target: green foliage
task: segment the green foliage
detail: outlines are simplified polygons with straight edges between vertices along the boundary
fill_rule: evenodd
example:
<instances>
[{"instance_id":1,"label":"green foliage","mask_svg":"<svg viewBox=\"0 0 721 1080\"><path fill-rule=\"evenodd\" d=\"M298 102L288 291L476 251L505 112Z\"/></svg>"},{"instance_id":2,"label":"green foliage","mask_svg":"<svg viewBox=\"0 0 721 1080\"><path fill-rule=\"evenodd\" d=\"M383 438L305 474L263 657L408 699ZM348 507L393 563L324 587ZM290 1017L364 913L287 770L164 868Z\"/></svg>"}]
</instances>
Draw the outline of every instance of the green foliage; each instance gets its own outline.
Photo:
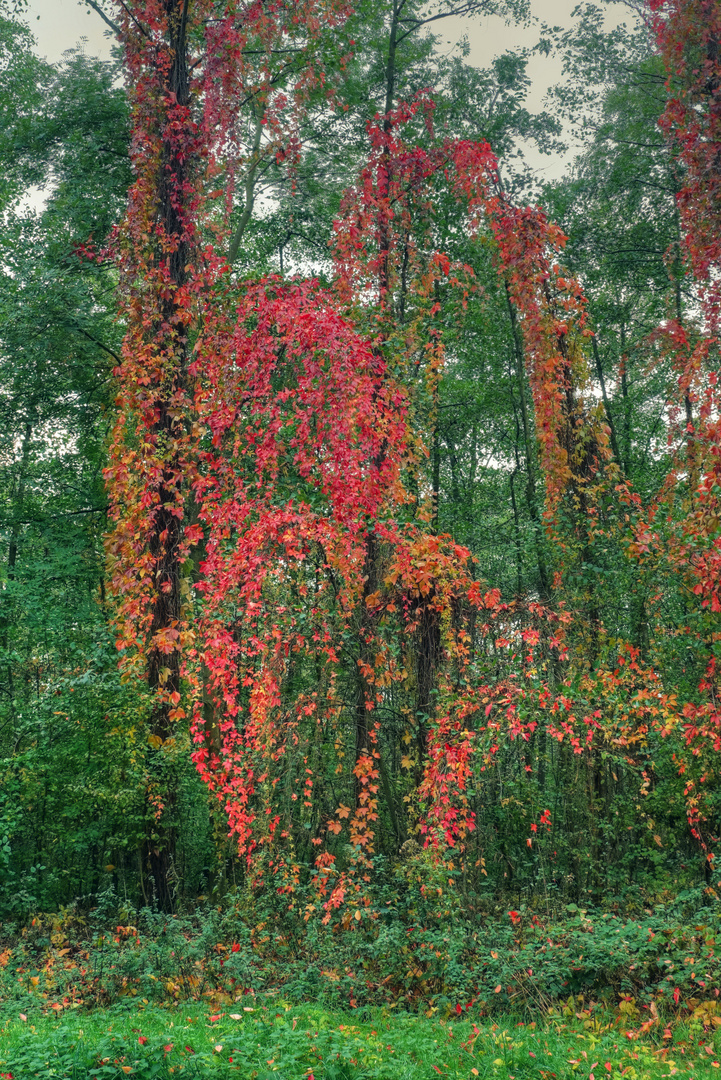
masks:
<instances>
[{"instance_id":1,"label":"green foliage","mask_svg":"<svg viewBox=\"0 0 721 1080\"><path fill-rule=\"evenodd\" d=\"M110 886L152 902L154 885L142 865L140 851L153 820L153 809L148 800L148 786L158 765L148 741L147 709L135 686L121 684L115 667L112 642L101 640L93 656L87 646L74 651L83 664L78 671L55 675L17 722L15 751L1 759L0 835L6 839L0 857L6 862L0 892L0 917L22 919L35 912L49 910L104 892ZM178 790L174 824L182 838L176 853L175 892L201 892L215 871L205 795L189 759L188 737L164 753L164 764L175 771Z\"/></svg>"},{"instance_id":2,"label":"green foliage","mask_svg":"<svg viewBox=\"0 0 721 1080\"><path fill-rule=\"evenodd\" d=\"M261 895L254 902L240 895L223 907L201 907L193 915L171 916L145 908L135 912L110 889L101 896L101 905L87 916L72 908L19 925L5 924L0 959L0 999L4 1016L16 1016L18 1010L35 1017L58 1011L116 1005L208 1003L215 1011L229 1011L237 1004L250 1007L272 988L286 1000L300 1005L309 999L330 1008L387 1008L447 1015L491 1016L511 1010L530 1018L550 1009L563 1016L569 997L602 1004L634 1028L658 1015L667 1022L705 1010L715 1017L721 973L717 948L721 911L697 890L679 895L674 904L660 905L633 918L569 905L554 918L525 907L468 919L447 879L431 866L418 864L389 880L379 910L366 909L360 920L341 918L326 928L275 906Z\"/></svg>"},{"instance_id":3,"label":"green foliage","mask_svg":"<svg viewBox=\"0 0 721 1080\"><path fill-rule=\"evenodd\" d=\"M48 67L32 53L32 36L26 28L7 16L7 10L0 9L0 156L3 166L0 182L0 209L4 212L9 205L20 196L27 185L40 182L42 175L42 162L38 160L37 148L34 138L34 123L36 111L41 104L50 74Z\"/></svg>"},{"instance_id":4,"label":"green foliage","mask_svg":"<svg viewBox=\"0 0 721 1080\"><path fill-rule=\"evenodd\" d=\"M302 1076L332 1080L425 1080L435 1074L466 1080L469 1076L521 1080L546 1076L588 1076L593 1070L612 1079L651 1080L664 1076L712 1076L719 1051L719 1036L702 1028L679 1029L668 1042L653 1034L629 1041L608 1014L586 1010L576 1001L562 1020L525 1024L512 1015L499 1016L497 1023L477 1025L468 1019L419 1018L379 1011L367 1017L328 1012L317 1006L290 1006L283 999L264 999L237 1013L229 1011L210 1015L188 1006L165 1011L148 1007L115 1009L88 1017L77 1014L30 1023L15 1019L5 1024L0 1039L0 1076L98 1080L132 1075L140 1080L169 1080L173 1076L230 1078L236 1076L288 1080ZM698 1045L693 1036L700 1031L703 1037Z\"/></svg>"}]
</instances>

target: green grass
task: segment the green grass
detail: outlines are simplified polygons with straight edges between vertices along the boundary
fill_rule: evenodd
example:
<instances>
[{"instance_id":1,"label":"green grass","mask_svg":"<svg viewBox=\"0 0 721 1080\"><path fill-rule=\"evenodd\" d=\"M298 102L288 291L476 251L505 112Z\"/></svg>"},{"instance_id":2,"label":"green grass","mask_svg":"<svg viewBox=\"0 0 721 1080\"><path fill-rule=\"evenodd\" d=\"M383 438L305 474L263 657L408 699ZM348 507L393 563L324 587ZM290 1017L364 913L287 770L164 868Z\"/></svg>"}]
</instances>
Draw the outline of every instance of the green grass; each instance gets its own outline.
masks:
<instances>
[{"instance_id":1,"label":"green grass","mask_svg":"<svg viewBox=\"0 0 721 1080\"><path fill-rule=\"evenodd\" d=\"M164 1008L134 1004L87 1012L75 1011L55 1016L10 1017L0 1029L0 1077L9 1074L16 1080L63 1078L67 1080L101 1080L131 1076L138 1080L241 1077L245 1080L383 1080L431 1080L438 1075L456 1080L527 1080L563 1080L568 1077L640 1080L647 1078L721 1076L721 1036L716 1028L676 1025L672 1034L660 1024L645 1036L629 1038L623 1017L585 1012L524 1023L514 1018L498 1021L416 1016L385 1010L369 1014L333 1013L311 1005L293 1006L267 1000L217 1014L181 1004Z\"/></svg>"}]
</instances>

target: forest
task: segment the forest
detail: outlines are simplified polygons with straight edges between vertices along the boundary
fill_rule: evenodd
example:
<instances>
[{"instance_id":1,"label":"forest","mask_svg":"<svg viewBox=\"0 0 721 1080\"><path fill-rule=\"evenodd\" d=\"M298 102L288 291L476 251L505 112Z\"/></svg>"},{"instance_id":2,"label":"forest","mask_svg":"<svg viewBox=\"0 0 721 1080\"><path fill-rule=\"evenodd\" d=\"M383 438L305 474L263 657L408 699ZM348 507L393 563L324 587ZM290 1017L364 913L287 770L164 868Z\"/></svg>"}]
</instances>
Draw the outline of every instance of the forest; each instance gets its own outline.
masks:
<instances>
[{"instance_id":1,"label":"forest","mask_svg":"<svg viewBox=\"0 0 721 1080\"><path fill-rule=\"evenodd\" d=\"M529 0L85 0L112 43L111 61L74 49L57 65L38 58L24 2L0 2L0 275L0 1022L0 1076L189 1076L428 1077L439 1028L410 1029L415 1015L458 1035L458 1060L431 1065L449 1076L675 1075L672 1047L690 1076L719 1068L721 967L714 950L721 908L721 402L718 385L721 308L721 1L581 2L567 28L536 23L536 45L499 53L486 69L472 64L468 41L448 47L450 21L501 16L511 28L532 26ZM542 1015L609 1056L593 1065L572 1041L543 1070L525 1044ZM104 1027L85 1060L80 1028L62 1053L52 1023L92 1023L88 1007L136 1022L121 1052ZM171 1009L209 1030L204 1051L167 1036ZM213 1031L233 1021L269 1050L260 1064ZM541 105L528 71L535 56L553 57L558 78ZM373 1043L381 1011L407 1059L402 1068ZM308 1002L368 1020L368 1029L320 1021ZM543 179L542 160L568 162L558 180ZM494 1016L511 1016L524 1033L484 1026ZM311 1052L290 1011L317 1029ZM24 1044L29 1013L46 1035Z\"/></svg>"}]
</instances>

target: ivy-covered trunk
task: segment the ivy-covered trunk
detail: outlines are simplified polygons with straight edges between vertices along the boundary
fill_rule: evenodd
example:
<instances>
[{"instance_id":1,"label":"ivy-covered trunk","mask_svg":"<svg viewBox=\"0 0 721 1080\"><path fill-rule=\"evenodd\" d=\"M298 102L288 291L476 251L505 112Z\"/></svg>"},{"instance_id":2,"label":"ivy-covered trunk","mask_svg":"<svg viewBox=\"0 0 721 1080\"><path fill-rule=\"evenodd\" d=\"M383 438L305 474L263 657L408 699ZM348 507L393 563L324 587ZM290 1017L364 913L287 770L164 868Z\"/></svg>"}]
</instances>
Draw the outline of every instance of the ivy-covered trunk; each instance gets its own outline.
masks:
<instances>
[{"instance_id":1,"label":"ivy-covered trunk","mask_svg":"<svg viewBox=\"0 0 721 1080\"><path fill-rule=\"evenodd\" d=\"M174 900L177 782L174 754L177 707L180 700L181 625L182 620L181 569L184 558L184 518L189 479L185 447L193 400L188 391L188 349L195 318L188 286L191 267L197 260L197 233L193 220L200 142L191 107L187 31L190 0L163 0L159 3L139 3L121 10L121 27L130 77L133 108L133 160L136 178L122 235L121 309L128 323L119 372L121 412L116 430L118 455L110 470L116 519L133 507L133 520L111 539L111 554L121 554L131 543L135 559L140 561L142 594L135 598L146 678L151 693L146 774L148 808L144 870L153 879L144 893L164 910L172 908ZM121 570L114 578L115 592L127 593Z\"/></svg>"}]
</instances>

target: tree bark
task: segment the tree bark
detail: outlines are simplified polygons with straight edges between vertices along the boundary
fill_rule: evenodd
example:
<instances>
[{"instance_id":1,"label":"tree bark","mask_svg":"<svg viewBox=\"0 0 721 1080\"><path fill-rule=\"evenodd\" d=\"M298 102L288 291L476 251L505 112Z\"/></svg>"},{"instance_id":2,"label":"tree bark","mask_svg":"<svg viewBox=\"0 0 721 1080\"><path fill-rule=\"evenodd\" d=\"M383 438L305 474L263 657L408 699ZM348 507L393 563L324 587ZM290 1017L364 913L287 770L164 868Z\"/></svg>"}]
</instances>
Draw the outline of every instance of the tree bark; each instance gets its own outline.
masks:
<instances>
[{"instance_id":1,"label":"tree bark","mask_svg":"<svg viewBox=\"0 0 721 1080\"><path fill-rule=\"evenodd\" d=\"M155 404L156 425L152 434L160 448L172 446L179 424L172 402L186 389L188 354L185 334L178 331L180 308L178 292L187 280L187 266L192 256L187 227L187 181L192 161L187 160L167 112L161 119L161 156L157 179L157 226L164 243L157 245L155 256L158 265L165 260L169 287L160 293L154 337L163 326L168 327L164 349L168 359L165 376L158 386ZM180 651L165 652L152 643L148 651L147 679L154 701L150 722L151 749L149 759L149 813L146 844L146 863L153 881L155 903L163 910L172 910L175 900L175 875L177 787L176 769L162 745L174 734L169 696L180 690ZM184 527L178 510L182 477L178 456L170 452L165 459L157 493L149 548L155 567L150 641L160 632L176 627L181 617L181 564L178 553ZM186 108L190 103L190 84L187 51L186 26L189 0L163 0L167 20L166 53L158 56L159 81L166 108L175 104Z\"/></svg>"}]
</instances>

